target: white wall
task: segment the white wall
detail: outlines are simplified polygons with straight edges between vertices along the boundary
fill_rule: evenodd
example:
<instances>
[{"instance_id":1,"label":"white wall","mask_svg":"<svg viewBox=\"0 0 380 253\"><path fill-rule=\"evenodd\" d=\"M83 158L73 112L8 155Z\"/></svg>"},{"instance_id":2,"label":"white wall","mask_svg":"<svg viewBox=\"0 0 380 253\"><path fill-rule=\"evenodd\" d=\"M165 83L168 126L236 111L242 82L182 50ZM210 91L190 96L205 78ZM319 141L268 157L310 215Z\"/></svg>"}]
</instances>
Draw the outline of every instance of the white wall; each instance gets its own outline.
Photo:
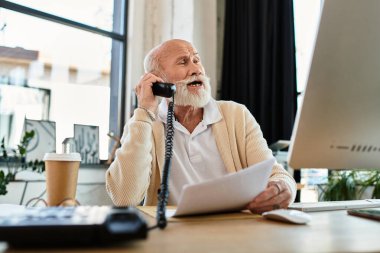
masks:
<instances>
[{"instance_id":1,"label":"white wall","mask_svg":"<svg viewBox=\"0 0 380 253\"><path fill-rule=\"evenodd\" d=\"M215 99L217 88L217 5L217 0L129 0L128 52L127 77L127 98L133 98L132 90L138 82L141 76L144 72L143 67L143 60L145 55L150 49L168 39L177 38L183 39L192 42L199 52L207 74L211 78L212 94ZM127 120L131 114L131 108L127 108L126 116Z\"/></svg>"}]
</instances>

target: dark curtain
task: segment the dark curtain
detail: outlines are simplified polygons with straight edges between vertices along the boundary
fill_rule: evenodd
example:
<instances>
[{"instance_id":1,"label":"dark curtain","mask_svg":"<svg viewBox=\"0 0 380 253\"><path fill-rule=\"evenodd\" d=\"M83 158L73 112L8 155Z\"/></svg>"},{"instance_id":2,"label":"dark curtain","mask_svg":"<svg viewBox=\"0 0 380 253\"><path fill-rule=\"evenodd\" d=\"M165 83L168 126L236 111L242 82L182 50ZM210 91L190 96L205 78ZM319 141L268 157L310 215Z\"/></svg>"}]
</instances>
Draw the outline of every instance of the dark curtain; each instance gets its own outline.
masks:
<instances>
[{"instance_id":1,"label":"dark curtain","mask_svg":"<svg viewBox=\"0 0 380 253\"><path fill-rule=\"evenodd\" d=\"M270 144L280 139L290 139L296 110L297 100L296 80L295 47L293 12L293 0L226 0L225 26L221 99L226 100L232 100L246 105L260 125L266 140Z\"/></svg>"}]
</instances>

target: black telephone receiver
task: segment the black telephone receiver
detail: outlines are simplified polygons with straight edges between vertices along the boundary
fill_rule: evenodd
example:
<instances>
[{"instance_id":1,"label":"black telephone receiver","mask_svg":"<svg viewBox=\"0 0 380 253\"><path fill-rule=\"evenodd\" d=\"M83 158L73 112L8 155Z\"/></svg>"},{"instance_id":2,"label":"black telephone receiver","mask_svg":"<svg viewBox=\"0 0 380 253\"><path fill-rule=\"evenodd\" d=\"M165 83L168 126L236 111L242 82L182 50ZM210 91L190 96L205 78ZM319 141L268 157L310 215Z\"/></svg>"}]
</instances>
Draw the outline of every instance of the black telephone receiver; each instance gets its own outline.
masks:
<instances>
[{"instance_id":1,"label":"black telephone receiver","mask_svg":"<svg viewBox=\"0 0 380 253\"><path fill-rule=\"evenodd\" d=\"M176 90L176 86L174 84L170 83L154 82L152 88L153 94L157 96L165 97L169 98L173 96Z\"/></svg>"}]
</instances>

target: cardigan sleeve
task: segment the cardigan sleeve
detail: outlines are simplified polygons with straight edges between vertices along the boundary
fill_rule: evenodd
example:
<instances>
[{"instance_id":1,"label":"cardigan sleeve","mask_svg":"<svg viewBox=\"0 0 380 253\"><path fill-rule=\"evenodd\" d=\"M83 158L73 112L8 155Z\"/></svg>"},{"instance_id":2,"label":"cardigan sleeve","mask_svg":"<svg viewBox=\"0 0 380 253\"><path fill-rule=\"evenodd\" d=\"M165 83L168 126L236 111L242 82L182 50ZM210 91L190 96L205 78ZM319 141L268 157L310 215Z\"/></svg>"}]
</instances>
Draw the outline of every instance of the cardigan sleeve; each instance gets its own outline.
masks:
<instances>
[{"instance_id":1,"label":"cardigan sleeve","mask_svg":"<svg viewBox=\"0 0 380 253\"><path fill-rule=\"evenodd\" d=\"M269 148L266 141L263 136L262 132L259 125L253 116L244 105L245 120L246 130L245 129L246 151L246 155L248 164L251 165L259 162L266 159L273 157L272 151ZM292 176L283 168L283 166L276 161L272 169L272 172L270 176L269 181L275 181L280 180L284 181L287 185L292 194L292 203L296 196L296 183Z\"/></svg>"},{"instance_id":2,"label":"cardigan sleeve","mask_svg":"<svg viewBox=\"0 0 380 253\"><path fill-rule=\"evenodd\" d=\"M149 186L152 167L152 147L153 143L152 130L152 120L143 109L138 108L134 111L134 115L129 121L127 125L125 126L123 135L121 139L121 146L116 152L115 159L110 166L106 173L106 189L113 202L117 206L121 206L130 205L134 206L140 204L144 197Z\"/></svg>"}]
</instances>

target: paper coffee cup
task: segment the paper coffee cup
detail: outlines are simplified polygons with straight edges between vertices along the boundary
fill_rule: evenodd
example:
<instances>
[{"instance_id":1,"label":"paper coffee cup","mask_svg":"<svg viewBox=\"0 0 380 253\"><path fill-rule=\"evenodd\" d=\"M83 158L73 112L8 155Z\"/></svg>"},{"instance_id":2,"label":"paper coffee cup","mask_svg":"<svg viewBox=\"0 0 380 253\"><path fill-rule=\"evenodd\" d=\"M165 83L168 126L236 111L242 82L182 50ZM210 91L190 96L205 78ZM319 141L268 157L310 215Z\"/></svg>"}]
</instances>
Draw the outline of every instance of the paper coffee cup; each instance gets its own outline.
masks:
<instances>
[{"instance_id":1,"label":"paper coffee cup","mask_svg":"<svg viewBox=\"0 0 380 253\"><path fill-rule=\"evenodd\" d=\"M80 165L81 158L79 153L58 154L54 153L46 153L43 160L45 161L46 181L47 202L49 206L65 205L65 203L75 203L76 189L77 188L78 172Z\"/></svg>"}]
</instances>

